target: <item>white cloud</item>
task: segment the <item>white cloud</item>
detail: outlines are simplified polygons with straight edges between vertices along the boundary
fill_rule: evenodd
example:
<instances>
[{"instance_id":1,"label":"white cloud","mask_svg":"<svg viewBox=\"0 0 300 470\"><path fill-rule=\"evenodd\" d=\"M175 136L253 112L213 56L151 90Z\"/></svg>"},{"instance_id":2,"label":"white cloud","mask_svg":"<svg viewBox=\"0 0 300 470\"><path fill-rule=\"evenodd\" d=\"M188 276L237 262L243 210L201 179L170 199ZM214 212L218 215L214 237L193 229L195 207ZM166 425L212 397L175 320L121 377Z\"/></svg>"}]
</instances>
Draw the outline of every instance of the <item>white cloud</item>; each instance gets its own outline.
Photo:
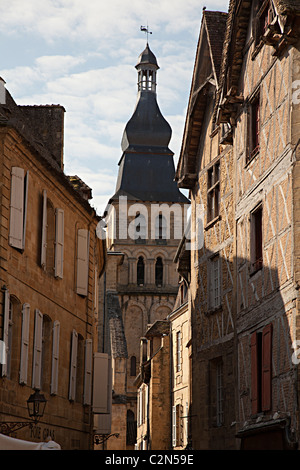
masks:
<instances>
[{"instance_id":1,"label":"white cloud","mask_svg":"<svg viewBox=\"0 0 300 470\"><path fill-rule=\"evenodd\" d=\"M199 0L112 0L89 0L85 2L78 0L9 0L1 10L0 39L7 40L7 36L13 40L7 42L8 47L17 47L9 52L9 63L14 65L8 67L3 56L0 74L5 80L8 88L18 104L62 104L65 108L65 169L67 174L77 174L93 189L94 205L102 210L114 191L118 170L118 162L121 156L121 142L123 131L134 110L137 93L137 74L135 67L139 55L145 46L146 36L140 32L140 26L148 23L153 34L149 36L150 46L157 58L160 69L158 73L158 103L163 114L172 127L172 137L170 145L176 163L180 150L203 5ZM215 0L205 3L208 9L227 11L228 1ZM26 51L24 58L19 54L19 50Z\"/></svg>"}]
</instances>

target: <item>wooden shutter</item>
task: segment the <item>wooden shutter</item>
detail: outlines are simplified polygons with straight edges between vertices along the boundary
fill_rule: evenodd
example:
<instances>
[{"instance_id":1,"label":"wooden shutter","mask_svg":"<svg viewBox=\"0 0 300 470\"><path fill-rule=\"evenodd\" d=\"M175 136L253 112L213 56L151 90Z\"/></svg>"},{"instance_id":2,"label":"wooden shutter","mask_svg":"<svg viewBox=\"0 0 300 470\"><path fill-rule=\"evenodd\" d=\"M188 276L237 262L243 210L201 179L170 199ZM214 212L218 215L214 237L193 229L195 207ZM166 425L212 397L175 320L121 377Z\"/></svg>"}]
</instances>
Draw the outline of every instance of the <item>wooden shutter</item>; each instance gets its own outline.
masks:
<instances>
[{"instance_id":1,"label":"wooden shutter","mask_svg":"<svg viewBox=\"0 0 300 470\"><path fill-rule=\"evenodd\" d=\"M24 303L22 310L22 325L21 346L20 369L19 376L19 380L20 384L27 384L28 366L29 342L30 315L30 306L28 303Z\"/></svg>"},{"instance_id":2,"label":"wooden shutter","mask_svg":"<svg viewBox=\"0 0 300 470\"><path fill-rule=\"evenodd\" d=\"M89 255L89 234L88 230L84 229L78 229L77 248L77 293L81 295L86 296L88 292L88 277Z\"/></svg>"},{"instance_id":3,"label":"wooden shutter","mask_svg":"<svg viewBox=\"0 0 300 470\"><path fill-rule=\"evenodd\" d=\"M92 380L92 352L93 354L92 347L92 340L88 338L85 342L85 361L84 382L84 395L83 404L86 405L91 405Z\"/></svg>"},{"instance_id":4,"label":"wooden shutter","mask_svg":"<svg viewBox=\"0 0 300 470\"><path fill-rule=\"evenodd\" d=\"M256 331L251 336L251 398L252 414L257 414L259 410L259 393L258 370L258 336Z\"/></svg>"},{"instance_id":5,"label":"wooden shutter","mask_svg":"<svg viewBox=\"0 0 300 470\"><path fill-rule=\"evenodd\" d=\"M64 210L56 208L56 224L55 247L55 276L63 279L63 268L64 246Z\"/></svg>"},{"instance_id":6,"label":"wooden shutter","mask_svg":"<svg viewBox=\"0 0 300 470\"><path fill-rule=\"evenodd\" d=\"M8 348L9 346L8 341L9 319L10 294L8 289L6 289L4 293L4 302L3 317L4 315L3 322L3 334L4 352L4 356L2 359L2 376L7 376L7 366Z\"/></svg>"},{"instance_id":7,"label":"wooden shutter","mask_svg":"<svg viewBox=\"0 0 300 470\"><path fill-rule=\"evenodd\" d=\"M41 383L42 361L42 343L43 337L42 339L43 329L43 315L37 308L35 311L35 324L34 339L33 362L32 384L32 388L40 390L41 388Z\"/></svg>"},{"instance_id":8,"label":"wooden shutter","mask_svg":"<svg viewBox=\"0 0 300 470\"><path fill-rule=\"evenodd\" d=\"M24 218L24 169L16 167L12 167L11 182L11 190L10 213L9 242L10 245L14 247L19 249L23 249L23 240Z\"/></svg>"},{"instance_id":9,"label":"wooden shutter","mask_svg":"<svg viewBox=\"0 0 300 470\"><path fill-rule=\"evenodd\" d=\"M111 375L111 358L107 354L101 353L94 353L94 370L93 393L93 413L104 413L109 414L111 411L112 390Z\"/></svg>"},{"instance_id":10,"label":"wooden shutter","mask_svg":"<svg viewBox=\"0 0 300 470\"><path fill-rule=\"evenodd\" d=\"M177 441L177 421L176 406L173 406L172 409L172 441L173 447L176 447Z\"/></svg>"},{"instance_id":11,"label":"wooden shutter","mask_svg":"<svg viewBox=\"0 0 300 470\"><path fill-rule=\"evenodd\" d=\"M57 394L58 388L58 374L59 368L58 370L59 362L59 349L60 327L60 321L56 320L53 325L53 340L52 357L52 361L51 382L50 393L53 395Z\"/></svg>"},{"instance_id":12,"label":"wooden shutter","mask_svg":"<svg viewBox=\"0 0 300 470\"><path fill-rule=\"evenodd\" d=\"M41 251L41 265L45 270L46 266L47 244L47 192L45 189L43 192L42 213L42 230Z\"/></svg>"},{"instance_id":13,"label":"wooden shutter","mask_svg":"<svg viewBox=\"0 0 300 470\"><path fill-rule=\"evenodd\" d=\"M263 330L262 335L262 411L267 411L271 409L272 397L272 324L268 324Z\"/></svg>"},{"instance_id":14,"label":"wooden shutter","mask_svg":"<svg viewBox=\"0 0 300 470\"><path fill-rule=\"evenodd\" d=\"M72 333L71 348L71 354L70 373L69 394L69 400L74 401L76 396L76 387L77 365L77 361L78 339L78 334L74 329Z\"/></svg>"}]
</instances>

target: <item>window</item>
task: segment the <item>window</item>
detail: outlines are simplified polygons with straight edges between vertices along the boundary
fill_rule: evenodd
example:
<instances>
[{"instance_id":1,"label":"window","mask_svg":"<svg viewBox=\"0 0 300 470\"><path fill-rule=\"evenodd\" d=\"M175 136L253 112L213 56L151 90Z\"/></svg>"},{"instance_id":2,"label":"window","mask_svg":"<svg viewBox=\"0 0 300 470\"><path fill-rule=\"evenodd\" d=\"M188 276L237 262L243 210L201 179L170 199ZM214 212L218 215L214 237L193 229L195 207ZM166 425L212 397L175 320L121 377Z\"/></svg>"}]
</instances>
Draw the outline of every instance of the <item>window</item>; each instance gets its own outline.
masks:
<instances>
[{"instance_id":1,"label":"window","mask_svg":"<svg viewBox=\"0 0 300 470\"><path fill-rule=\"evenodd\" d=\"M71 348L70 369L69 391L69 399L70 401L74 401L76 397L76 391L77 369L77 361L78 339L78 334L75 329L72 331L71 340Z\"/></svg>"},{"instance_id":2,"label":"window","mask_svg":"<svg viewBox=\"0 0 300 470\"><path fill-rule=\"evenodd\" d=\"M63 278L63 262L64 240L64 211L61 209L55 209L51 201L47 196L47 190L43 190L42 228L41 257L41 265L45 271L59 278Z\"/></svg>"},{"instance_id":3,"label":"window","mask_svg":"<svg viewBox=\"0 0 300 470\"><path fill-rule=\"evenodd\" d=\"M11 189L10 212L9 242L10 245L20 250L24 250L25 246L26 224L27 206L29 171L24 175L24 169L16 167L12 167L11 174Z\"/></svg>"},{"instance_id":4,"label":"window","mask_svg":"<svg viewBox=\"0 0 300 470\"><path fill-rule=\"evenodd\" d=\"M213 220L219 216L219 204L220 182L220 161L215 164L208 170L207 185L207 221L209 222Z\"/></svg>"},{"instance_id":5,"label":"window","mask_svg":"<svg viewBox=\"0 0 300 470\"><path fill-rule=\"evenodd\" d=\"M217 395L216 400L216 408L217 426L222 426L224 423L224 414L223 403L224 405L223 396L223 364L220 360L217 365L216 372L216 391Z\"/></svg>"},{"instance_id":6,"label":"window","mask_svg":"<svg viewBox=\"0 0 300 470\"><path fill-rule=\"evenodd\" d=\"M251 396L252 414L256 414L260 412L271 410L272 396L272 324L267 324L261 332L254 332L251 336Z\"/></svg>"},{"instance_id":7,"label":"window","mask_svg":"<svg viewBox=\"0 0 300 470\"><path fill-rule=\"evenodd\" d=\"M147 234L146 231L147 233L146 219L142 214L138 213L135 219L135 232L134 236L136 244L137 243L145 243L146 238Z\"/></svg>"},{"instance_id":8,"label":"window","mask_svg":"<svg viewBox=\"0 0 300 470\"><path fill-rule=\"evenodd\" d=\"M41 389L48 392L50 389L50 376L52 356L51 352L52 350L52 324L51 320L47 315L43 315L42 328L42 355L41 378Z\"/></svg>"},{"instance_id":9,"label":"window","mask_svg":"<svg viewBox=\"0 0 300 470\"><path fill-rule=\"evenodd\" d=\"M267 0L259 0L256 5L255 22L255 41L257 45L265 33L275 17L274 8L271 1Z\"/></svg>"},{"instance_id":10,"label":"window","mask_svg":"<svg viewBox=\"0 0 300 470\"><path fill-rule=\"evenodd\" d=\"M218 427L223 426L225 422L224 403L224 370L223 361L221 357L214 359L210 361L210 413L212 422L212 426Z\"/></svg>"},{"instance_id":11,"label":"window","mask_svg":"<svg viewBox=\"0 0 300 470\"><path fill-rule=\"evenodd\" d=\"M89 260L89 231L86 229L78 229L77 238L77 266L76 289L78 295L86 296L88 292L88 282Z\"/></svg>"},{"instance_id":12,"label":"window","mask_svg":"<svg viewBox=\"0 0 300 470\"><path fill-rule=\"evenodd\" d=\"M173 447L178 447L182 445L183 441L183 429L182 408L182 404L178 404L174 406L173 405L172 422L172 439Z\"/></svg>"},{"instance_id":13,"label":"window","mask_svg":"<svg viewBox=\"0 0 300 470\"><path fill-rule=\"evenodd\" d=\"M163 284L163 262L161 257L158 257L156 261L155 268L155 283L157 287L161 287Z\"/></svg>"},{"instance_id":14,"label":"window","mask_svg":"<svg viewBox=\"0 0 300 470\"><path fill-rule=\"evenodd\" d=\"M176 372L180 372L181 370L181 333L179 330L176 334Z\"/></svg>"},{"instance_id":15,"label":"window","mask_svg":"<svg viewBox=\"0 0 300 470\"><path fill-rule=\"evenodd\" d=\"M260 205L251 213L250 222L251 226L250 227L250 250L251 268L251 272L255 272L262 268L263 262L263 254L262 231L262 205Z\"/></svg>"},{"instance_id":16,"label":"window","mask_svg":"<svg viewBox=\"0 0 300 470\"><path fill-rule=\"evenodd\" d=\"M130 375L135 377L136 375L136 357L134 356L131 357L130 366Z\"/></svg>"},{"instance_id":17,"label":"window","mask_svg":"<svg viewBox=\"0 0 300 470\"><path fill-rule=\"evenodd\" d=\"M30 305L27 303L23 305L22 312L22 325L21 348L20 365L19 380L19 384L27 384L28 361L29 351L30 324Z\"/></svg>"},{"instance_id":18,"label":"window","mask_svg":"<svg viewBox=\"0 0 300 470\"><path fill-rule=\"evenodd\" d=\"M10 379L15 379L17 380L20 350L21 324L21 305L19 301L8 293L4 303L8 302L7 303L7 308L5 305L5 320L4 318L6 334L3 338L6 348L6 362L5 366L2 370L2 374L6 376ZM3 374L4 369L5 369L5 373Z\"/></svg>"},{"instance_id":19,"label":"window","mask_svg":"<svg viewBox=\"0 0 300 470\"><path fill-rule=\"evenodd\" d=\"M250 102L248 110L248 155L247 157L249 162L259 153L260 147L260 94L258 91L255 95L252 101Z\"/></svg>"},{"instance_id":20,"label":"window","mask_svg":"<svg viewBox=\"0 0 300 470\"><path fill-rule=\"evenodd\" d=\"M134 445L136 441L137 429L136 430L137 423L136 423L134 414L132 410L127 410L127 424L126 443L128 445Z\"/></svg>"},{"instance_id":21,"label":"window","mask_svg":"<svg viewBox=\"0 0 300 470\"><path fill-rule=\"evenodd\" d=\"M220 263L221 261L219 255L216 255L209 260L209 290L208 294L209 298L209 308L214 309L220 307L221 303L221 295L220 268Z\"/></svg>"},{"instance_id":22,"label":"window","mask_svg":"<svg viewBox=\"0 0 300 470\"><path fill-rule=\"evenodd\" d=\"M52 351L52 355L51 378L51 389L50 391L53 395L57 394L58 390L58 386L59 356L59 348L60 326L60 322L56 320L53 325L53 331L52 338L53 336Z\"/></svg>"},{"instance_id":23,"label":"window","mask_svg":"<svg viewBox=\"0 0 300 470\"><path fill-rule=\"evenodd\" d=\"M77 350L77 354L76 375L76 384L75 401L78 403L83 403L83 399L84 373L84 338L79 334L78 333Z\"/></svg>"},{"instance_id":24,"label":"window","mask_svg":"<svg viewBox=\"0 0 300 470\"><path fill-rule=\"evenodd\" d=\"M160 214L156 217L155 222L155 238L157 242L161 242L162 243L166 241L167 235L167 225L166 218L161 214Z\"/></svg>"},{"instance_id":25,"label":"window","mask_svg":"<svg viewBox=\"0 0 300 470\"><path fill-rule=\"evenodd\" d=\"M145 268L144 264L144 260L142 256L141 255L138 259L137 266L137 285L139 286L143 286L144 284Z\"/></svg>"},{"instance_id":26,"label":"window","mask_svg":"<svg viewBox=\"0 0 300 470\"><path fill-rule=\"evenodd\" d=\"M39 390L41 389L42 365L42 360L43 338L43 314L36 308L35 313L34 341L33 358L32 382L32 388Z\"/></svg>"}]
</instances>

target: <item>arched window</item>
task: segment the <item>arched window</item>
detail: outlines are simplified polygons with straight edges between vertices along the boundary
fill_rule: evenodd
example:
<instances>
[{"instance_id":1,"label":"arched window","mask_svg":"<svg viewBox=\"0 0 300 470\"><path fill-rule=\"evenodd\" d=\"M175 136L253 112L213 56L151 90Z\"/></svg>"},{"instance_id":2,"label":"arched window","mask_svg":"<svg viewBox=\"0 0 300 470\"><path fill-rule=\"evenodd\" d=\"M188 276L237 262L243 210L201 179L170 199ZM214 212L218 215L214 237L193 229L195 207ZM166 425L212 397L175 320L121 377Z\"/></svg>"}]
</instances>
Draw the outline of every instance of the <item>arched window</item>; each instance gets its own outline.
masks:
<instances>
[{"instance_id":1,"label":"arched window","mask_svg":"<svg viewBox=\"0 0 300 470\"><path fill-rule=\"evenodd\" d=\"M134 356L131 357L130 366L130 375L135 377L136 375L136 357Z\"/></svg>"},{"instance_id":2,"label":"arched window","mask_svg":"<svg viewBox=\"0 0 300 470\"><path fill-rule=\"evenodd\" d=\"M147 227L146 226L146 220L144 216L142 214L138 213L135 219L135 240L139 242L141 242L141 240L145 240L146 238Z\"/></svg>"},{"instance_id":3,"label":"arched window","mask_svg":"<svg viewBox=\"0 0 300 470\"><path fill-rule=\"evenodd\" d=\"M160 214L156 217L155 224L155 239L158 240L166 240L167 236L167 225L166 218L161 214Z\"/></svg>"},{"instance_id":4,"label":"arched window","mask_svg":"<svg viewBox=\"0 0 300 470\"><path fill-rule=\"evenodd\" d=\"M155 282L156 286L161 287L163 283L163 262L161 257L158 257L156 261L155 268Z\"/></svg>"},{"instance_id":5,"label":"arched window","mask_svg":"<svg viewBox=\"0 0 300 470\"><path fill-rule=\"evenodd\" d=\"M137 423L136 423L134 414L132 410L127 410L127 425L126 444L129 445L133 445L136 443L137 427Z\"/></svg>"},{"instance_id":6,"label":"arched window","mask_svg":"<svg viewBox=\"0 0 300 470\"><path fill-rule=\"evenodd\" d=\"M144 285L145 270L144 261L143 257L141 255L138 259L137 266L137 284L140 286Z\"/></svg>"}]
</instances>

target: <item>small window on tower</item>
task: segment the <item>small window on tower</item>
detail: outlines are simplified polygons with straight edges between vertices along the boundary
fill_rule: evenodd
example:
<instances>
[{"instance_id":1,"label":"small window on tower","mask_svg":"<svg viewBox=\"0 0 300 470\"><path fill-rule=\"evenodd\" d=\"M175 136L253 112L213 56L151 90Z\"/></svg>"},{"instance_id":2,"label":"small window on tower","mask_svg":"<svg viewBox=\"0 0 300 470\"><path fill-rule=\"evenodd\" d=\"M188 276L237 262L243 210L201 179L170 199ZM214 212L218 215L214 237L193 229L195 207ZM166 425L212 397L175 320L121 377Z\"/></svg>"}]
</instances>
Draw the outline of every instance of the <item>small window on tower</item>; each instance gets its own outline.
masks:
<instances>
[{"instance_id":1,"label":"small window on tower","mask_svg":"<svg viewBox=\"0 0 300 470\"><path fill-rule=\"evenodd\" d=\"M143 286L144 284L144 279L145 271L144 260L142 256L138 258L137 267L137 283L139 286Z\"/></svg>"}]
</instances>

